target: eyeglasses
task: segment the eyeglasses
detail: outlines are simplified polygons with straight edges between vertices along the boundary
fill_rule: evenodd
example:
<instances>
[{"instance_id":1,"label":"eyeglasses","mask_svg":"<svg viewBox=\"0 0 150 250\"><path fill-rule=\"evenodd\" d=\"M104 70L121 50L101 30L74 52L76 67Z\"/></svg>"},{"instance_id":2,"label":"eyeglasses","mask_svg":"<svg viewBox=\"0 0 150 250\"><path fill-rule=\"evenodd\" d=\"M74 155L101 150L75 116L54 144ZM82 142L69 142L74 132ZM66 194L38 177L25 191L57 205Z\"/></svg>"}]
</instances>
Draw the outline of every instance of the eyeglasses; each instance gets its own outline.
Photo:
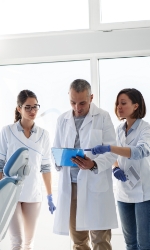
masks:
<instances>
[{"instance_id":1,"label":"eyeglasses","mask_svg":"<svg viewBox=\"0 0 150 250\"><path fill-rule=\"evenodd\" d=\"M31 112L32 110L32 108L35 112L39 110L40 106L39 104L35 105L33 107L29 105L24 106L20 106L20 107L24 107L25 111L27 112Z\"/></svg>"}]
</instances>

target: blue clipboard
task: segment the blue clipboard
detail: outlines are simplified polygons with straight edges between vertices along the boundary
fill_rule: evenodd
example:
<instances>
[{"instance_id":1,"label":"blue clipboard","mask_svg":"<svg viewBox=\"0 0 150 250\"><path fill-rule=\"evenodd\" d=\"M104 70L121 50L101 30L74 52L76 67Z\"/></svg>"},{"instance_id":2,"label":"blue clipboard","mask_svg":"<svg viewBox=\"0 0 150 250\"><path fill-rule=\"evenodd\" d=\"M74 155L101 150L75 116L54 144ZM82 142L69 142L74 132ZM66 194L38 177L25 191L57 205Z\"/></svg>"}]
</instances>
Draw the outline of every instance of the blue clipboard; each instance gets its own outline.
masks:
<instances>
[{"instance_id":1,"label":"blue clipboard","mask_svg":"<svg viewBox=\"0 0 150 250\"><path fill-rule=\"evenodd\" d=\"M69 148L58 148L52 147L51 149L55 162L57 166L64 166L68 167L66 166L73 167L79 167L76 164L71 161L71 158L78 156L82 157L83 159L84 157L84 151L83 149Z\"/></svg>"}]
</instances>

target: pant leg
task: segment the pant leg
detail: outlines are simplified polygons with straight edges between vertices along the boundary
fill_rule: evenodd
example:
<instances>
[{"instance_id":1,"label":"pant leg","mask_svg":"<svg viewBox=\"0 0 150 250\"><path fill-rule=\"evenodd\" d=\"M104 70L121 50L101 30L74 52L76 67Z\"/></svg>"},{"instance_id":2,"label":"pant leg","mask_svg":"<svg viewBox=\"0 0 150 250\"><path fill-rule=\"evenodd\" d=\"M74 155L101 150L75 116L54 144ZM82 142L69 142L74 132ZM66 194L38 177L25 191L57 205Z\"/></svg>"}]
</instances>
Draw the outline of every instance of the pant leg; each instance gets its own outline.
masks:
<instances>
[{"instance_id":1,"label":"pant leg","mask_svg":"<svg viewBox=\"0 0 150 250\"><path fill-rule=\"evenodd\" d=\"M15 212L10 223L9 229L10 235L11 246L11 250L20 250L33 249L33 243L34 237L37 221L39 214L41 206L41 202L39 203L20 203L20 201L17 205Z\"/></svg>"},{"instance_id":2,"label":"pant leg","mask_svg":"<svg viewBox=\"0 0 150 250\"><path fill-rule=\"evenodd\" d=\"M122 228L127 250L139 250L137 240L137 231L136 224L135 207L135 203L126 203L118 201L118 205L119 213L121 221Z\"/></svg>"},{"instance_id":3,"label":"pant leg","mask_svg":"<svg viewBox=\"0 0 150 250\"><path fill-rule=\"evenodd\" d=\"M12 218L10 222L9 229L8 229L10 236L11 249L9 250L23 250L23 246L24 232L22 216L22 211L21 204L22 203L18 202L16 209Z\"/></svg>"},{"instance_id":4,"label":"pant leg","mask_svg":"<svg viewBox=\"0 0 150 250\"><path fill-rule=\"evenodd\" d=\"M150 250L150 201L144 201L146 202L136 203L135 206L135 210L137 226L137 238L139 250Z\"/></svg>"},{"instance_id":5,"label":"pant leg","mask_svg":"<svg viewBox=\"0 0 150 250\"><path fill-rule=\"evenodd\" d=\"M112 250L111 243L110 244L111 238L111 231L110 229L108 230L95 230L90 231L91 237L91 241L93 249L94 250Z\"/></svg>"},{"instance_id":6,"label":"pant leg","mask_svg":"<svg viewBox=\"0 0 150 250\"><path fill-rule=\"evenodd\" d=\"M41 202L36 202L38 203L22 203L22 210L24 225L24 232L25 236L24 249L25 250L33 249L34 243L34 237L38 220L39 215L41 207Z\"/></svg>"},{"instance_id":7,"label":"pant leg","mask_svg":"<svg viewBox=\"0 0 150 250\"><path fill-rule=\"evenodd\" d=\"M70 235L73 242L74 243L73 248L75 250L90 250L91 248L89 246L89 231L76 231L76 216L77 198L77 185L76 183L72 183L72 193L71 200L70 217Z\"/></svg>"}]
</instances>

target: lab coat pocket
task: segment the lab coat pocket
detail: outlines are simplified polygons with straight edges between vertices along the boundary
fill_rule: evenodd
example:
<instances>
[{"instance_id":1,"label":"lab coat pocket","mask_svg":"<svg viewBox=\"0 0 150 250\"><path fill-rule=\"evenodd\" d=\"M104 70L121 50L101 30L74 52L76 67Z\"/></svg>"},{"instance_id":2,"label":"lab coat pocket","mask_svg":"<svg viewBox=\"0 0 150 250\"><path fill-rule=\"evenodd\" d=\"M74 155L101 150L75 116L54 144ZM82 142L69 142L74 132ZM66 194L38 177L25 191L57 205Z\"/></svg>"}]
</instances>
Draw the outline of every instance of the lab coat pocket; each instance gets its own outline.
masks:
<instances>
[{"instance_id":1,"label":"lab coat pocket","mask_svg":"<svg viewBox=\"0 0 150 250\"><path fill-rule=\"evenodd\" d=\"M95 192L105 192L107 191L109 187L106 171L104 171L99 174L95 174L91 171L90 170L89 175L90 175L88 181L88 187L90 191Z\"/></svg>"},{"instance_id":2,"label":"lab coat pocket","mask_svg":"<svg viewBox=\"0 0 150 250\"><path fill-rule=\"evenodd\" d=\"M102 143L102 130L96 129L92 129L90 134L89 147L94 147L98 145L101 145Z\"/></svg>"}]
</instances>

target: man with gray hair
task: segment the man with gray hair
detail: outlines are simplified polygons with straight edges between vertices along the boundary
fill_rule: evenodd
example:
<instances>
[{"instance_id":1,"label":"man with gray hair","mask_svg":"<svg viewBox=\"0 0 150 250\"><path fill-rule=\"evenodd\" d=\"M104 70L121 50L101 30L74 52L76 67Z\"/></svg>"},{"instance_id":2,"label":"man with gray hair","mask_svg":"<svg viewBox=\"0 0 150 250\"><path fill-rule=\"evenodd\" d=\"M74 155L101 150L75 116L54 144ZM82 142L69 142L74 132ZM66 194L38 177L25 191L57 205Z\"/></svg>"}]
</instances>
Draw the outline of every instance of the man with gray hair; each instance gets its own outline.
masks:
<instances>
[{"instance_id":1,"label":"man with gray hair","mask_svg":"<svg viewBox=\"0 0 150 250\"><path fill-rule=\"evenodd\" d=\"M91 239L92 250L111 250L111 229L118 227L113 191L112 180L112 165L116 160L116 156L110 152L102 155L95 156L88 150L84 158L78 157L74 158L71 160L79 166L77 167L69 167L57 166L57 170L60 170L57 207L54 224L54 233L64 235L68 235L70 229L70 235L73 242L73 250L90 250L89 238ZM58 119L55 138L53 146L57 148L83 148L81 149L91 148L98 144L109 145L116 145L114 128L109 114L92 103L93 97L90 84L86 80L78 79L72 82L70 86L69 93L70 102L72 109L61 115Z\"/></svg>"}]
</instances>

